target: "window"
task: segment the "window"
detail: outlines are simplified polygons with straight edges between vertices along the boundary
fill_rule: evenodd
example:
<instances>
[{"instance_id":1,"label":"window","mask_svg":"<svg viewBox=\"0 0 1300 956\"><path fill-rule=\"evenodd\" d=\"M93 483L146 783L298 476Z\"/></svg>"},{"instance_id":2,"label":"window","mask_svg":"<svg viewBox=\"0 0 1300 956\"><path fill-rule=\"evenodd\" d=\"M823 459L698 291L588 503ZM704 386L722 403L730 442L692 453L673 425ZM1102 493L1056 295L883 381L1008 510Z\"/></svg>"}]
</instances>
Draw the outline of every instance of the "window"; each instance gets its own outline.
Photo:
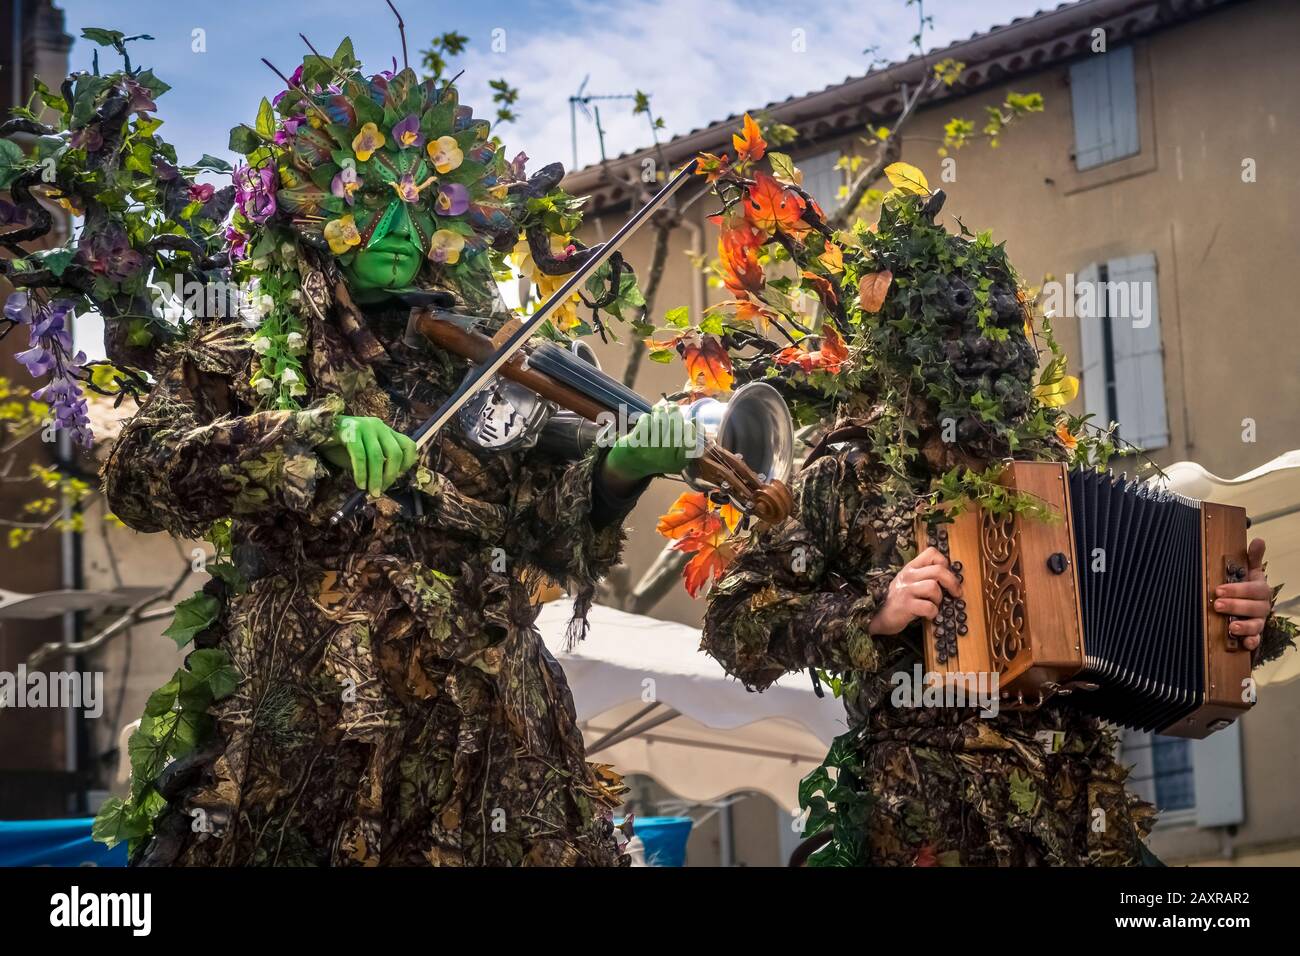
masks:
<instances>
[{"instance_id":1,"label":"window","mask_svg":"<svg viewBox=\"0 0 1300 956\"><path fill-rule=\"evenodd\" d=\"M1164 448L1169 442L1158 299L1156 259L1150 252L1090 265L1079 273L1075 287L1075 314L1079 323L1085 411L1094 414L1093 423L1103 427L1112 420L1118 423L1120 438L1149 450Z\"/></svg>"},{"instance_id":2,"label":"window","mask_svg":"<svg viewBox=\"0 0 1300 956\"><path fill-rule=\"evenodd\" d=\"M1075 165L1078 170L1090 169L1138 153L1140 149L1133 48L1128 46L1089 56L1070 67L1070 83L1075 135Z\"/></svg>"},{"instance_id":3,"label":"window","mask_svg":"<svg viewBox=\"0 0 1300 956\"><path fill-rule=\"evenodd\" d=\"M1191 740L1126 730L1121 735L1120 762L1132 768L1126 786L1161 811L1161 825L1191 823L1203 827L1234 825L1245 820L1240 745L1240 723L1234 723L1202 740Z\"/></svg>"},{"instance_id":4,"label":"window","mask_svg":"<svg viewBox=\"0 0 1300 956\"><path fill-rule=\"evenodd\" d=\"M811 155L801 159L796 163L803 176L802 188L821 205L827 214L831 215L841 202L839 195L840 188L844 185L844 171L836 168L841 155L838 149Z\"/></svg>"},{"instance_id":5,"label":"window","mask_svg":"<svg viewBox=\"0 0 1300 956\"><path fill-rule=\"evenodd\" d=\"M1185 739L1161 736L1125 730L1122 745L1123 763L1132 765L1128 786L1163 813L1195 810L1195 790L1191 742Z\"/></svg>"}]
</instances>

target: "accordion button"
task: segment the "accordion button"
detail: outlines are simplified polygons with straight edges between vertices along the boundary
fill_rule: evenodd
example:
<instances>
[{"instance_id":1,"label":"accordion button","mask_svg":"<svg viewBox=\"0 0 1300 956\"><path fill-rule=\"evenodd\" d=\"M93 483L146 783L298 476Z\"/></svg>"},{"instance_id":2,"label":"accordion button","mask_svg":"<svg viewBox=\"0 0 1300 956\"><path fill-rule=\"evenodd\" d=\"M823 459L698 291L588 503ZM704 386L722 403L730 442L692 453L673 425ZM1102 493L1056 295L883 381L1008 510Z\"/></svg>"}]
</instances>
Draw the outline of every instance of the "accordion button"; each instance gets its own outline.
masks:
<instances>
[{"instance_id":1,"label":"accordion button","mask_svg":"<svg viewBox=\"0 0 1300 956\"><path fill-rule=\"evenodd\" d=\"M1067 569L1069 565L1068 559L1064 553L1060 552L1056 552L1049 556L1047 560L1047 566L1052 573L1059 575L1064 573Z\"/></svg>"},{"instance_id":2,"label":"accordion button","mask_svg":"<svg viewBox=\"0 0 1300 956\"><path fill-rule=\"evenodd\" d=\"M963 623L958 626L957 631L958 635L964 636L968 633L968 629L967 624Z\"/></svg>"}]
</instances>

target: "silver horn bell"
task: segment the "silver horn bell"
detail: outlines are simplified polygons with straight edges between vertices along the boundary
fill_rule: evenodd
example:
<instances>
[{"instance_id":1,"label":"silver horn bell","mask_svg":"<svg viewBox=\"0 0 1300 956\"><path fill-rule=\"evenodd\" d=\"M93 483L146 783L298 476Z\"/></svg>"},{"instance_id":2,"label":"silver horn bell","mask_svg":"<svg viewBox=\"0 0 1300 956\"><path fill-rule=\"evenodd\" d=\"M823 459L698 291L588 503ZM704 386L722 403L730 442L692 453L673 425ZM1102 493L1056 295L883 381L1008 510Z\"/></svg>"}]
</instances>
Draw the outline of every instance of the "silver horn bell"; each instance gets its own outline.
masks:
<instances>
[{"instance_id":1,"label":"silver horn bell","mask_svg":"<svg viewBox=\"0 0 1300 956\"><path fill-rule=\"evenodd\" d=\"M752 382L740 388L726 401L710 398L696 400L683 411L686 419L693 422L704 436L738 457L764 481L773 480L788 481L793 464L793 425L787 406L774 387L762 382ZM698 478L693 462L683 474L689 484L698 490L710 490L713 485Z\"/></svg>"}]
</instances>

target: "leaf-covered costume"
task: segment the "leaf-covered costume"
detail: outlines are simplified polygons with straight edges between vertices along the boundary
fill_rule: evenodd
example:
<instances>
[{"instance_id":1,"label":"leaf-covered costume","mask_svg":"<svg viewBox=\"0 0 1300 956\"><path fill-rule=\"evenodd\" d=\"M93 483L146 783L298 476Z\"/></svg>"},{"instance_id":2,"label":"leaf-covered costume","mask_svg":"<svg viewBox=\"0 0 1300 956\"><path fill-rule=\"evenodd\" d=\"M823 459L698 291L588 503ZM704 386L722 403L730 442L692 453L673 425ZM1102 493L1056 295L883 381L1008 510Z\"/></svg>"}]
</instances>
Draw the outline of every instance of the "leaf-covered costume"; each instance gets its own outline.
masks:
<instances>
[{"instance_id":1,"label":"leaf-covered costume","mask_svg":"<svg viewBox=\"0 0 1300 956\"><path fill-rule=\"evenodd\" d=\"M594 458L565 464L540 453L490 454L475 451L447 430L424 451L415 480L420 516L387 506L330 530L327 518L354 489L350 479L315 454L339 413L372 415L408 431L449 394L465 372L465 363L443 352L414 352L401 342L405 313L369 319L390 360L368 367L352 358L349 344L332 324L313 322L307 354L312 388L301 410L261 411L249 383L253 355L245 328L227 324L178 346L146 404L126 426L103 475L114 513L133 528L194 538L228 515L234 560L247 587L225 589L220 617L195 642L229 654L239 686L212 707L216 741L162 770L156 785L171 800L144 855L145 862L227 865L260 864L610 865L618 862L609 814L618 782L586 764L566 680L535 629L529 588L543 575L563 581L582 599L617 557L622 539L616 506L598 529L591 518Z\"/></svg>"},{"instance_id":2,"label":"leaf-covered costume","mask_svg":"<svg viewBox=\"0 0 1300 956\"><path fill-rule=\"evenodd\" d=\"M1050 705L1031 713L1005 713L987 720L974 708L910 707L891 704L896 671L912 677L914 664L921 662L919 624L894 637L871 636L866 627L894 575L916 552L912 524L916 500L889 502L879 491L883 475L859 442L850 440L811 464L795 482L796 511L787 521L750 539L712 594L705 625L704 648L750 688L762 690L785 672L812 667L840 673L850 732L837 739L827 763L839 767L837 782L821 768L803 782L803 802L812 808L806 831L813 832L827 820L827 795L835 806L833 863L879 865L1135 865L1143 859L1142 841L1154 820L1154 808L1124 790L1125 769L1114 759L1114 739L1089 717Z\"/></svg>"}]
</instances>

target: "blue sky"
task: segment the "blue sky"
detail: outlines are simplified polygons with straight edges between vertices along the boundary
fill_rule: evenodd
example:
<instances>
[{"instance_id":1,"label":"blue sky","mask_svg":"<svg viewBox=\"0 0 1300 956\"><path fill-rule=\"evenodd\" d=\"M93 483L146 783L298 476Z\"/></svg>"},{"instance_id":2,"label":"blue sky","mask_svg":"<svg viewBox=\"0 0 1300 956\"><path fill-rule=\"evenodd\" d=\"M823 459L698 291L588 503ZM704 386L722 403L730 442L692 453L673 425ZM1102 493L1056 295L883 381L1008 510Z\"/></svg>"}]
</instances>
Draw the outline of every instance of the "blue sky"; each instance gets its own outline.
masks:
<instances>
[{"instance_id":1,"label":"blue sky","mask_svg":"<svg viewBox=\"0 0 1300 956\"><path fill-rule=\"evenodd\" d=\"M850 0L833 4L760 0L547 0L480 0L462 3L395 0L405 19L412 64L430 37L452 29L470 37L469 47L452 69L464 68L461 99L490 114L489 79L504 77L521 89L520 121L497 130L509 147L527 151L532 169L556 160L572 165L568 99L587 75L590 93L648 92L670 135L863 73L871 64L870 46L891 60L906 55L916 28L916 8L901 0ZM283 84L259 61L263 55L288 74L303 56L302 31L321 52L331 53L343 35L352 37L357 54L371 71L386 68L401 53L395 21L383 0L211 0L201 3L178 0L59 0L74 38L87 26L155 36L132 45L134 61L149 66L174 88L160 100L161 134L176 146L182 161L193 161L205 152L233 160L226 148L229 127L253 119L260 97L273 95ZM1024 0L928 0L924 10L935 22L925 44L932 48L1053 4ZM629 104L615 102L601 109L611 156L649 144L645 118L632 116ZM579 118L579 166L598 159L595 126ZM71 54L73 68L89 69L93 44L77 38ZM192 50L194 30L204 30L206 53ZM100 55L117 60L110 48ZM796 51L796 30L804 48Z\"/></svg>"}]
</instances>

